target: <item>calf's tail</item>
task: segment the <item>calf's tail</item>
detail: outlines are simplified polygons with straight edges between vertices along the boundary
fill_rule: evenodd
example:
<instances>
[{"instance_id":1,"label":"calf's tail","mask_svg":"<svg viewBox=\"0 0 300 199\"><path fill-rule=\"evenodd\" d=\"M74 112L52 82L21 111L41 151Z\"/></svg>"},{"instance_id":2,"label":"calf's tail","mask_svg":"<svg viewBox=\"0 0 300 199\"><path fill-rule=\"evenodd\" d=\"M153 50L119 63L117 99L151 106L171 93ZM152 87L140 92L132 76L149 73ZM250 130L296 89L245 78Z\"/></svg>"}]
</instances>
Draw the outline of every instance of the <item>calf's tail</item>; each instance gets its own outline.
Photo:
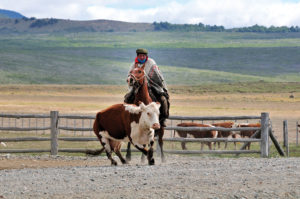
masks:
<instances>
[{"instance_id":1,"label":"calf's tail","mask_svg":"<svg viewBox=\"0 0 300 199\"><path fill-rule=\"evenodd\" d=\"M101 116L101 112L99 112L98 114L97 112L96 118L93 125L93 129L95 134L98 135L99 133L102 129L100 122Z\"/></svg>"},{"instance_id":2,"label":"calf's tail","mask_svg":"<svg viewBox=\"0 0 300 199\"><path fill-rule=\"evenodd\" d=\"M99 113L101 112L97 113L96 118L93 125L93 130L95 134L100 142L101 144L101 135L99 133L102 129L101 125L100 124L101 113ZM90 155L94 156L99 155L103 152L105 148L103 146L101 149L97 150L93 150L87 149L85 153L88 155Z\"/></svg>"}]
</instances>

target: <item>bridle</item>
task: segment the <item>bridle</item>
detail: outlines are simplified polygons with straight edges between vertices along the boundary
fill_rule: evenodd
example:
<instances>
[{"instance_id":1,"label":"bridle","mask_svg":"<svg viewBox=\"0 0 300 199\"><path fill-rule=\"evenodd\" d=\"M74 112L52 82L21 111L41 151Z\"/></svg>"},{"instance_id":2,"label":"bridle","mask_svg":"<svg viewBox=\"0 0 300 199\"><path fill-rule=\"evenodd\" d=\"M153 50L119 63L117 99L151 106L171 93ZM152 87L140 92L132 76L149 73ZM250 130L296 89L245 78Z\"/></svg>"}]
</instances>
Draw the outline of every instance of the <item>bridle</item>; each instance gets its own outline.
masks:
<instances>
[{"instance_id":1,"label":"bridle","mask_svg":"<svg viewBox=\"0 0 300 199\"><path fill-rule=\"evenodd\" d=\"M136 64L135 68L130 72L130 73L128 77L127 81L129 84L130 86L134 86L138 88L142 85L144 84L145 80L145 74L144 70L145 64L143 66L139 68L139 66L138 68ZM133 74L132 73L133 70L136 70L134 69L142 69L143 71L144 74L139 77L137 77ZM138 73L142 73L142 71L140 70L138 72ZM128 82L129 78L131 80ZM143 80L141 83L140 81L143 79Z\"/></svg>"}]
</instances>

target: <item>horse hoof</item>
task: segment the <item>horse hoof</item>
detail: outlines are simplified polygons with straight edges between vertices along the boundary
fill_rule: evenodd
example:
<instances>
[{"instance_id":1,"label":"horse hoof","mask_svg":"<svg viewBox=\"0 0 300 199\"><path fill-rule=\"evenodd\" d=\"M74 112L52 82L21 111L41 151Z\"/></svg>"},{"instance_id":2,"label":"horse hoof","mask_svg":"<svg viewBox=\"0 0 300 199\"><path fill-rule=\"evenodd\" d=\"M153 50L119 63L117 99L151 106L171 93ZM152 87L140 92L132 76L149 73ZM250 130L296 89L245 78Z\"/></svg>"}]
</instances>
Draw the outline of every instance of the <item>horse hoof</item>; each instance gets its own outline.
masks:
<instances>
[{"instance_id":1,"label":"horse hoof","mask_svg":"<svg viewBox=\"0 0 300 199\"><path fill-rule=\"evenodd\" d=\"M111 164L111 165L116 166L117 166L117 162L116 161L112 161Z\"/></svg>"},{"instance_id":2,"label":"horse hoof","mask_svg":"<svg viewBox=\"0 0 300 199\"><path fill-rule=\"evenodd\" d=\"M155 165L155 161L156 160L153 159L149 160L149 165Z\"/></svg>"}]
</instances>

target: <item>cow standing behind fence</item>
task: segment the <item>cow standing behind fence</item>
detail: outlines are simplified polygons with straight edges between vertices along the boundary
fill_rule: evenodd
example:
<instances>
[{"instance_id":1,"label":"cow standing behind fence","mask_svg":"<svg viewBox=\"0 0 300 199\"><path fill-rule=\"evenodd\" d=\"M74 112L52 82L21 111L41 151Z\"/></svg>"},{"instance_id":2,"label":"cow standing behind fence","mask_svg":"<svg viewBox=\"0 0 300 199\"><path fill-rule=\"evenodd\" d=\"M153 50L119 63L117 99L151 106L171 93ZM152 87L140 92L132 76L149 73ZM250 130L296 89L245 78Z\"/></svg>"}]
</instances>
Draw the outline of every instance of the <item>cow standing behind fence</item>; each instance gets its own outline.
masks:
<instances>
[{"instance_id":1,"label":"cow standing behind fence","mask_svg":"<svg viewBox=\"0 0 300 199\"><path fill-rule=\"evenodd\" d=\"M232 138L236 138L236 134L235 134L231 131L218 131L218 136L216 137L221 138L228 138L230 135ZM220 123L213 123L212 125L216 127L232 128L234 124L234 122L222 122ZM227 149L227 142L225 142L224 150L225 149ZM218 149L220 149L220 142L218 142ZM237 148L236 143L237 142L234 142L235 148L235 149Z\"/></svg>"},{"instance_id":2,"label":"cow standing behind fence","mask_svg":"<svg viewBox=\"0 0 300 199\"><path fill-rule=\"evenodd\" d=\"M249 139L256 131L254 130L250 130L246 131L240 131L239 133L242 138L248 137ZM261 127L261 124L259 123L252 123L254 124L248 123L240 123L242 124L237 124L237 127ZM250 148L251 142L249 142L246 147L246 149L250 150ZM260 138L260 136L256 137L259 138Z\"/></svg>"},{"instance_id":3,"label":"cow standing behind fence","mask_svg":"<svg viewBox=\"0 0 300 199\"><path fill-rule=\"evenodd\" d=\"M181 137L186 138L188 134L194 137L195 138L217 138L218 135L218 131L191 131L177 130L178 135ZM189 123L181 123L176 126L183 127L213 127L212 125L195 123L191 122ZM181 142L182 149L185 150L187 149L185 143L186 142ZM212 149L211 142L205 142L208 146L211 151ZM201 150L203 150L204 144L205 143L201 142Z\"/></svg>"}]
</instances>

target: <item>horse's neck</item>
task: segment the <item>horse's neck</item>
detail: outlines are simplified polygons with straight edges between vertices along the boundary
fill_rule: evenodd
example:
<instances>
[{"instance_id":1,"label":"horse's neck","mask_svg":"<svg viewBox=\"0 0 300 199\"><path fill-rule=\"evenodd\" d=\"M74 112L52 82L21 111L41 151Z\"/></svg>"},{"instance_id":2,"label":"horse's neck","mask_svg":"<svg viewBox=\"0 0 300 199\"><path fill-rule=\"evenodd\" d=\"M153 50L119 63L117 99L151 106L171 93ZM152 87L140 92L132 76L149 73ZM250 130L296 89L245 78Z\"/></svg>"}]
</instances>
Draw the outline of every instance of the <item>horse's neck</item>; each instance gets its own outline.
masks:
<instances>
[{"instance_id":1,"label":"horse's neck","mask_svg":"<svg viewBox=\"0 0 300 199\"><path fill-rule=\"evenodd\" d=\"M138 91L135 98L135 102L134 103L138 105L139 101L140 101L147 105L148 104L152 102L152 100L149 94L147 82L147 80L145 77L143 85L142 84L140 88L138 88Z\"/></svg>"}]
</instances>

